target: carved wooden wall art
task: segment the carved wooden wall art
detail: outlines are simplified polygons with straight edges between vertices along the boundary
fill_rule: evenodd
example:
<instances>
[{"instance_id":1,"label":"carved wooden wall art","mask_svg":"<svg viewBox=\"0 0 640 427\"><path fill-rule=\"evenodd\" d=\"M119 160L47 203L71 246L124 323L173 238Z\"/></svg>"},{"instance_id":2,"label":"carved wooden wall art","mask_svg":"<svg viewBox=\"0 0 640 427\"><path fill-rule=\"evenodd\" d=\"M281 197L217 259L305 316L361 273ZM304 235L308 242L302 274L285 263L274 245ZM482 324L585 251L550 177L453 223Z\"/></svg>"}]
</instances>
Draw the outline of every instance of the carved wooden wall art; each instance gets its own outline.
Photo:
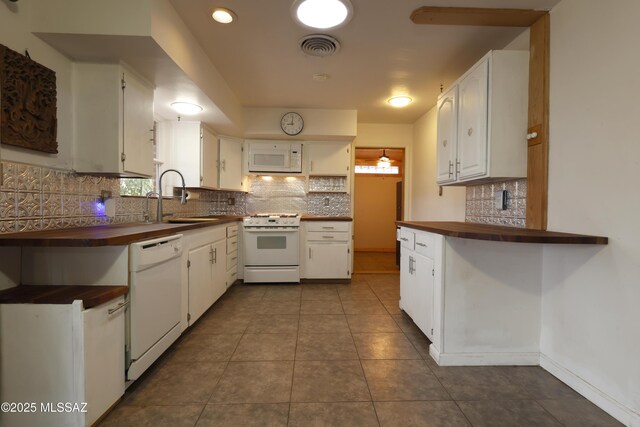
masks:
<instances>
[{"instance_id":1,"label":"carved wooden wall art","mask_svg":"<svg viewBox=\"0 0 640 427\"><path fill-rule=\"evenodd\" d=\"M57 97L55 72L18 53L0 44L0 143L17 146L48 153L57 153L57 128L56 109Z\"/></svg>"}]
</instances>

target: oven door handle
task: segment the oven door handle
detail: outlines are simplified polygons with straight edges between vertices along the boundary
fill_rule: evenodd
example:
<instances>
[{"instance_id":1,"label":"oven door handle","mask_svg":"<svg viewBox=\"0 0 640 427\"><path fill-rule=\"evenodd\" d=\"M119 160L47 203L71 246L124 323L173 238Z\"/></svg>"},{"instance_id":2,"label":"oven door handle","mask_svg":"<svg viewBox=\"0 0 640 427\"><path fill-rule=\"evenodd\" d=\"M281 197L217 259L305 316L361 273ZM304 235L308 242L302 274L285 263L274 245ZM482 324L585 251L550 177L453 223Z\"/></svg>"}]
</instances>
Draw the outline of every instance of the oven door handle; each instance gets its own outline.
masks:
<instances>
[{"instance_id":1,"label":"oven door handle","mask_svg":"<svg viewBox=\"0 0 640 427\"><path fill-rule=\"evenodd\" d=\"M279 234L286 233L296 233L300 230L298 228L288 229L278 228L280 229L258 228L245 228L244 230L245 232L254 233L281 233Z\"/></svg>"}]
</instances>

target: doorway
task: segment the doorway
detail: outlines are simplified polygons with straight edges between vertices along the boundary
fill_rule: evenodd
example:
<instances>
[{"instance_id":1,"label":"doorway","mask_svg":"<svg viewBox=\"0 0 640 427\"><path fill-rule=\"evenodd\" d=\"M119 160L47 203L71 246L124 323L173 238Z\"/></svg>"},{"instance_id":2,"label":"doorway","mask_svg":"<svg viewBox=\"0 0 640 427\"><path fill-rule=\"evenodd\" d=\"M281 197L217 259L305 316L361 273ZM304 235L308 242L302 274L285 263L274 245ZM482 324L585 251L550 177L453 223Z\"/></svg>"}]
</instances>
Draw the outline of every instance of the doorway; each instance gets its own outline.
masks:
<instances>
[{"instance_id":1,"label":"doorway","mask_svg":"<svg viewBox=\"0 0 640 427\"><path fill-rule=\"evenodd\" d=\"M405 153L403 148L375 148L359 147L355 149L354 198L354 273L387 274L400 272L396 262L397 245L395 221L403 219L403 211L404 165Z\"/></svg>"}]
</instances>

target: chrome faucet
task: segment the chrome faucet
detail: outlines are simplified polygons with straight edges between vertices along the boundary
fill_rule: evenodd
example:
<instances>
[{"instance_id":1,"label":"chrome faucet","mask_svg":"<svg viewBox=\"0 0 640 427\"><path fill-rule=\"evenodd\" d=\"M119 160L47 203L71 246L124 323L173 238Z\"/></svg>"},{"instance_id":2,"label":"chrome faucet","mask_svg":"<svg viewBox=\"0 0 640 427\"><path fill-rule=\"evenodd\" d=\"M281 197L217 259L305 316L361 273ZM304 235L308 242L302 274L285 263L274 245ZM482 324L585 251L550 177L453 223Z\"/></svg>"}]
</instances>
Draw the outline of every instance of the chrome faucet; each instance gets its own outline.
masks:
<instances>
[{"instance_id":1,"label":"chrome faucet","mask_svg":"<svg viewBox=\"0 0 640 427\"><path fill-rule=\"evenodd\" d=\"M158 196L157 211L157 215L156 222L162 222L163 216L162 193L162 179L164 175L168 172L174 172L178 174L181 178L182 182L182 191L180 199L180 203L183 205L187 203L186 196L186 187L184 178L182 174L178 170L174 169L166 169L160 176L158 182Z\"/></svg>"}]
</instances>

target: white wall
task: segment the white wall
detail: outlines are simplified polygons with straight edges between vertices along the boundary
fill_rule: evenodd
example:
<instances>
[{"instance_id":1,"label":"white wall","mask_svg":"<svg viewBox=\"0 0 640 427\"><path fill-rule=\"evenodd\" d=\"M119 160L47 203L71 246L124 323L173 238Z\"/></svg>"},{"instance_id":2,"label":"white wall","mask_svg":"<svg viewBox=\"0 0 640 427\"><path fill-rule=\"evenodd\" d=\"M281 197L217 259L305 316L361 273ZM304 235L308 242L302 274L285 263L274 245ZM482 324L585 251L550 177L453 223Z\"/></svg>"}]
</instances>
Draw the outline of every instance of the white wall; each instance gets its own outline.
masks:
<instances>
[{"instance_id":1,"label":"white wall","mask_svg":"<svg viewBox=\"0 0 640 427\"><path fill-rule=\"evenodd\" d=\"M244 121L245 125L244 134L245 138L272 138L306 140L338 140L351 141L356 136L357 128L357 110L321 109L286 108L269 108L247 107L244 111ZM304 125L302 132L294 137L287 136L281 129L280 122L283 115L291 111L297 112L303 117Z\"/></svg>"},{"instance_id":2,"label":"white wall","mask_svg":"<svg viewBox=\"0 0 640 427\"><path fill-rule=\"evenodd\" d=\"M359 147L378 147L401 148L405 148L404 205L405 220L410 219L411 206L412 200L411 192L412 184L412 168L413 126L402 124L376 124L358 123L357 128L357 136L353 142L354 148Z\"/></svg>"},{"instance_id":3,"label":"white wall","mask_svg":"<svg viewBox=\"0 0 640 427\"><path fill-rule=\"evenodd\" d=\"M640 426L640 244L638 172L640 168L640 138L636 128L640 114L640 51L638 44L640 33L637 18L640 14L640 3L636 0L619 0L614 3L595 0L564 0L551 11L549 204L548 229L609 236L610 245L594 247L550 246L544 248L541 352L543 356L543 365L582 386L581 392L627 424Z\"/></svg>"},{"instance_id":4,"label":"white wall","mask_svg":"<svg viewBox=\"0 0 640 427\"><path fill-rule=\"evenodd\" d=\"M27 48L33 60L53 70L56 74L57 96L57 130L58 154L47 154L5 145L0 145L0 159L67 169L72 169L72 134L71 61L33 35L28 31L30 10L33 4L30 0L22 0L16 3L0 2L0 43L22 54Z\"/></svg>"},{"instance_id":5,"label":"white wall","mask_svg":"<svg viewBox=\"0 0 640 427\"><path fill-rule=\"evenodd\" d=\"M412 185L412 208L410 218L414 220L431 221L465 221L466 187L443 187L443 195L439 197L439 188L436 182L437 111L434 107L416 122L413 129L413 154L410 160L413 164L411 177Z\"/></svg>"}]
</instances>

